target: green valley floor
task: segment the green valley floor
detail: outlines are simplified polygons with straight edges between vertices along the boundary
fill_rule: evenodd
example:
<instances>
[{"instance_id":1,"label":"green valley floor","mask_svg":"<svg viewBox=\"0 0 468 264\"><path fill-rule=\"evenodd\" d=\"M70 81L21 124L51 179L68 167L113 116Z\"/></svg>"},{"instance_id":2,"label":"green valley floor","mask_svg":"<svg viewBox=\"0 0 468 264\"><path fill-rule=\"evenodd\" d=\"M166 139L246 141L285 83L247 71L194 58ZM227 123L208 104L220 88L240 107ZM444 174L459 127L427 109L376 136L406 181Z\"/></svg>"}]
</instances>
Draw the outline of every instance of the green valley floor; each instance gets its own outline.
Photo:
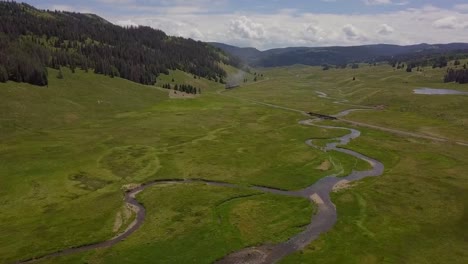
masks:
<instances>
[{"instance_id":1,"label":"green valley floor","mask_svg":"<svg viewBox=\"0 0 468 264\"><path fill-rule=\"evenodd\" d=\"M465 211L468 205L468 145L468 96L447 95L441 96L412 94L412 90L419 87L446 88L468 91L468 85L442 84L443 68L410 73L384 65L375 66L361 65L360 69L333 69L325 72L318 67L298 66L255 70L266 77L254 82L251 74L248 83L227 92L222 85L177 71L158 79L158 86L175 79L178 84L189 83L201 88L202 94L190 99L170 99L166 89L78 71L74 74L64 69L64 80L51 77L48 88L10 82L0 85L0 213L0 263L10 263L109 239L126 228L136 216L122 201L126 188L154 180L199 179L231 183L247 188L229 188L199 183L154 185L137 194L137 199L146 207L146 217L142 226L128 238L114 246L65 256L42 259L36 263L211 263L231 253L250 246L279 243L302 231L316 210L307 199L263 193L246 187L263 186L285 190L297 190L311 185L327 175L345 176L355 170L368 169L367 163L337 151L325 152L307 145L305 141L312 138L317 144L324 144L333 138L344 135L346 131L307 126L297 123L306 118L300 111L332 115L347 109L368 107L369 111L357 111L336 121L325 121L321 123L358 129L363 134L345 147L383 162L385 169L383 176L363 180L331 195L339 215L336 225L304 249L283 259L281 263L466 263L468 259L468 218ZM393 133L390 129L423 136ZM49 77L57 73L49 68ZM271 107L267 104L278 105L285 108Z\"/></svg>"}]
</instances>

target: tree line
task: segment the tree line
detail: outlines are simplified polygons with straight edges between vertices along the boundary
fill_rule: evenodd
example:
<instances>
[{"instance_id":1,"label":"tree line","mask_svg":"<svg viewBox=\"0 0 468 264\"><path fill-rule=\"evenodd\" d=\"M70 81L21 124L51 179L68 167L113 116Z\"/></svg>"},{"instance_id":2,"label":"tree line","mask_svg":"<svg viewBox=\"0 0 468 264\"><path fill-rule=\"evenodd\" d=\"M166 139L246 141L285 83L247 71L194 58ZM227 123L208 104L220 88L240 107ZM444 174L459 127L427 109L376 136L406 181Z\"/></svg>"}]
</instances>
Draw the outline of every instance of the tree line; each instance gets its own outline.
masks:
<instances>
[{"instance_id":1,"label":"tree line","mask_svg":"<svg viewBox=\"0 0 468 264\"><path fill-rule=\"evenodd\" d=\"M407 68L427 67L438 68L444 68L449 66L449 61L454 61L454 66L460 65L460 59L468 58L468 54L466 54L466 51L460 51L459 53L455 52L448 53L444 54L413 54L401 55L393 57L388 59L388 63L393 67L399 69L405 69L405 64L402 62L407 62Z\"/></svg>"},{"instance_id":2,"label":"tree line","mask_svg":"<svg viewBox=\"0 0 468 264\"><path fill-rule=\"evenodd\" d=\"M114 25L95 15L57 11L39 10L27 4L18 4L14 2L0 2L0 81L10 80L20 82L25 82L38 85L47 85L48 81L47 67L58 69L62 66L70 67L73 73L76 68L114 77L119 77L143 84L155 84L157 75L166 74L171 70L179 69L211 80L219 80L226 76L225 71L219 66L219 62L238 64L236 59L224 54L220 50L202 42L184 38L167 36L164 32L143 26L133 27L122 27Z\"/></svg>"},{"instance_id":3,"label":"tree line","mask_svg":"<svg viewBox=\"0 0 468 264\"><path fill-rule=\"evenodd\" d=\"M176 91L179 91L192 94L201 94L201 89L199 88L197 88L189 84L183 84L179 85L177 84L173 85L169 84L163 84L162 87L166 89L172 89Z\"/></svg>"},{"instance_id":4,"label":"tree line","mask_svg":"<svg viewBox=\"0 0 468 264\"><path fill-rule=\"evenodd\" d=\"M448 70L444 77L444 82L456 82L462 84L468 83L468 71L465 65L464 69L448 69Z\"/></svg>"}]
</instances>

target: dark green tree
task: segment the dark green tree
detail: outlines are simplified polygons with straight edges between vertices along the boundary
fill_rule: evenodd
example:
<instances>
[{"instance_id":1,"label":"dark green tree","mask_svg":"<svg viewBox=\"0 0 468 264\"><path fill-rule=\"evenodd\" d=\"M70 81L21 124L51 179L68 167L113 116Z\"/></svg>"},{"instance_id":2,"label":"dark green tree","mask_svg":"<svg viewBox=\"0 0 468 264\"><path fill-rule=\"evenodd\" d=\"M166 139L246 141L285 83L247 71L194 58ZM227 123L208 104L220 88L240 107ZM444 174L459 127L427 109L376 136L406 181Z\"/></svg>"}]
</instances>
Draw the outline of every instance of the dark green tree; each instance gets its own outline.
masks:
<instances>
[{"instance_id":1,"label":"dark green tree","mask_svg":"<svg viewBox=\"0 0 468 264\"><path fill-rule=\"evenodd\" d=\"M221 78L226 76L225 71L219 66L219 62L230 64L236 61L228 55L209 47L204 43L188 39L167 36L164 32L147 27L120 27L104 21L94 16L71 12L59 12L39 10L29 5L10 1L0 1L0 62L4 65L8 75L8 79L19 82L27 82L38 85L45 85L47 81L46 67L57 69L61 66L68 67L73 70L77 67L81 67L85 71L90 68L94 69L95 73L124 78L132 81L150 85L156 83L156 77L162 74L169 74L169 70L178 69L200 77L213 78Z\"/></svg>"}]
</instances>

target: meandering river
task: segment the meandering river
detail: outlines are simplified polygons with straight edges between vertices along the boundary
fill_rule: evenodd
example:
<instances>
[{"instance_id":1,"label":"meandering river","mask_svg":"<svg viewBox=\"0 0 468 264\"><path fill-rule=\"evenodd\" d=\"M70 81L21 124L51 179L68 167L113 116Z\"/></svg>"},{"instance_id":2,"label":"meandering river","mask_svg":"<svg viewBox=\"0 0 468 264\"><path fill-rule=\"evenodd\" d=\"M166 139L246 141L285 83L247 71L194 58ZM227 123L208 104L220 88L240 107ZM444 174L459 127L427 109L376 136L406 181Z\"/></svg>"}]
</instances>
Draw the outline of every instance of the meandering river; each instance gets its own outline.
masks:
<instances>
[{"instance_id":1,"label":"meandering river","mask_svg":"<svg viewBox=\"0 0 468 264\"><path fill-rule=\"evenodd\" d=\"M337 185L344 183L348 184L367 177L380 176L384 170L384 165L379 161L354 151L338 147L347 145L351 140L360 136L360 132L355 129L331 126L322 126L315 123L321 119L308 119L299 122L300 124L320 127L330 129L340 129L349 131L349 133L339 138L335 138L334 142L329 143L323 148L314 144L313 140L307 140L306 144L312 147L323 149L323 151L338 151L366 161L371 165L372 169L364 171L354 171L346 177L338 177L331 175L321 179L314 184L304 189L295 191L279 191L266 188L259 188L263 191L271 191L278 194L298 196L303 197L308 199L318 207L317 213L311 217L311 219L305 230L286 241L275 245L266 245L258 247L247 248L229 255L217 262L221 264L262 263L274 263L288 255L300 250L307 246L321 234L330 230L335 224L337 217L336 209L330 198L330 194ZM352 111L347 110L335 115L342 116Z\"/></svg>"},{"instance_id":2,"label":"meandering river","mask_svg":"<svg viewBox=\"0 0 468 264\"><path fill-rule=\"evenodd\" d=\"M285 191L272 188L254 186L248 187L227 183L193 179L156 181L148 182L125 193L125 202L133 209L136 214L134 221L129 225L125 231L106 241L67 249L39 257L23 260L15 263L28 263L45 258L61 256L101 248L110 247L130 236L139 228L145 220L146 211L144 206L134 197L140 192L151 186L170 183L175 184L202 183L230 188L248 188L280 195L303 197L317 205L317 213L311 216L310 222L303 231L284 242L278 244L247 248L228 255L216 262L222 264L227 263L231 264L236 263L242 264L249 263L274 263L288 255L303 249L322 234L330 230L336 222L337 216L336 209L330 198L330 194L336 186L350 183L367 177L380 176L384 170L383 164L379 161L354 151L340 147L347 145L351 140L360 136L360 131L350 128L330 126L322 126L317 123L322 120L309 118L298 122L303 125L319 127L329 129L347 130L349 133L341 137L335 138L333 142L329 143L324 147L317 146L312 139L307 140L304 144L326 151L338 151L368 162L372 168L364 171L354 171L345 177L338 177L331 175L323 178L307 188L294 191ZM363 109L351 109L339 113L334 116L340 117L354 111ZM289 110L275 105L260 103L266 106Z\"/></svg>"}]
</instances>

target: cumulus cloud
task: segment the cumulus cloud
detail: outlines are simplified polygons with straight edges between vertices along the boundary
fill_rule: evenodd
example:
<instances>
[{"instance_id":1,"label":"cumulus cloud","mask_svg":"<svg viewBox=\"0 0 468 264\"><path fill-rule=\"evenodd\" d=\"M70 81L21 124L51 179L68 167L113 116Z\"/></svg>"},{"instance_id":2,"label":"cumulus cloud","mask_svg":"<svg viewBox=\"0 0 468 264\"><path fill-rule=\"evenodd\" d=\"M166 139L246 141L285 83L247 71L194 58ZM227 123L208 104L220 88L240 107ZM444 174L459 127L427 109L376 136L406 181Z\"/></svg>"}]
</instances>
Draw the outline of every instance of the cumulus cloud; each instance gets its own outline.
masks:
<instances>
[{"instance_id":1,"label":"cumulus cloud","mask_svg":"<svg viewBox=\"0 0 468 264\"><path fill-rule=\"evenodd\" d=\"M230 33L235 35L236 36L247 39L252 39L256 40L261 39L264 37L265 31L264 26L261 24L253 22L251 19L245 16L241 16L240 18L234 19L230 21L229 30Z\"/></svg>"},{"instance_id":2,"label":"cumulus cloud","mask_svg":"<svg viewBox=\"0 0 468 264\"><path fill-rule=\"evenodd\" d=\"M303 31L300 32L300 40L305 43L319 43L324 40L326 36L326 32L320 27L316 25L310 24L312 25L306 25Z\"/></svg>"},{"instance_id":3,"label":"cumulus cloud","mask_svg":"<svg viewBox=\"0 0 468 264\"><path fill-rule=\"evenodd\" d=\"M386 24L381 24L377 32L378 34L383 35L390 35L394 32L394 28Z\"/></svg>"},{"instance_id":4,"label":"cumulus cloud","mask_svg":"<svg viewBox=\"0 0 468 264\"><path fill-rule=\"evenodd\" d=\"M240 11L203 13L186 11L170 12L164 10L157 13L140 13L122 16L104 16L107 20L124 25L146 25L163 30L170 35L189 37L205 41L223 42L239 46L251 46L261 49L292 46L319 46L342 45L354 45L380 43L399 44L462 42L468 42L468 35L465 28L468 20L468 13L461 13L453 8L445 9L429 5L418 8L408 8L389 12L370 14L333 14L317 13L289 10L279 10L269 13L261 13L254 11L244 12Z\"/></svg>"},{"instance_id":5,"label":"cumulus cloud","mask_svg":"<svg viewBox=\"0 0 468 264\"><path fill-rule=\"evenodd\" d=\"M361 31L351 24L347 24L342 27L342 31L345 35L345 37L349 40L353 40L366 41L367 39L367 38L364 33L361 32Z\"/></svg>"},{"instance_id":6,"label":"cumulus cloud","mask_svg":"<svg viewBox=\"0 0 468 264\"><path fill-rule=\"evenodd\" d=\"M448 16L450 17L445 17L434 21L433 25L437 28L442 29L454 29L461 25L461 24L455 16Z\"/></svg>"}]
</instances>

